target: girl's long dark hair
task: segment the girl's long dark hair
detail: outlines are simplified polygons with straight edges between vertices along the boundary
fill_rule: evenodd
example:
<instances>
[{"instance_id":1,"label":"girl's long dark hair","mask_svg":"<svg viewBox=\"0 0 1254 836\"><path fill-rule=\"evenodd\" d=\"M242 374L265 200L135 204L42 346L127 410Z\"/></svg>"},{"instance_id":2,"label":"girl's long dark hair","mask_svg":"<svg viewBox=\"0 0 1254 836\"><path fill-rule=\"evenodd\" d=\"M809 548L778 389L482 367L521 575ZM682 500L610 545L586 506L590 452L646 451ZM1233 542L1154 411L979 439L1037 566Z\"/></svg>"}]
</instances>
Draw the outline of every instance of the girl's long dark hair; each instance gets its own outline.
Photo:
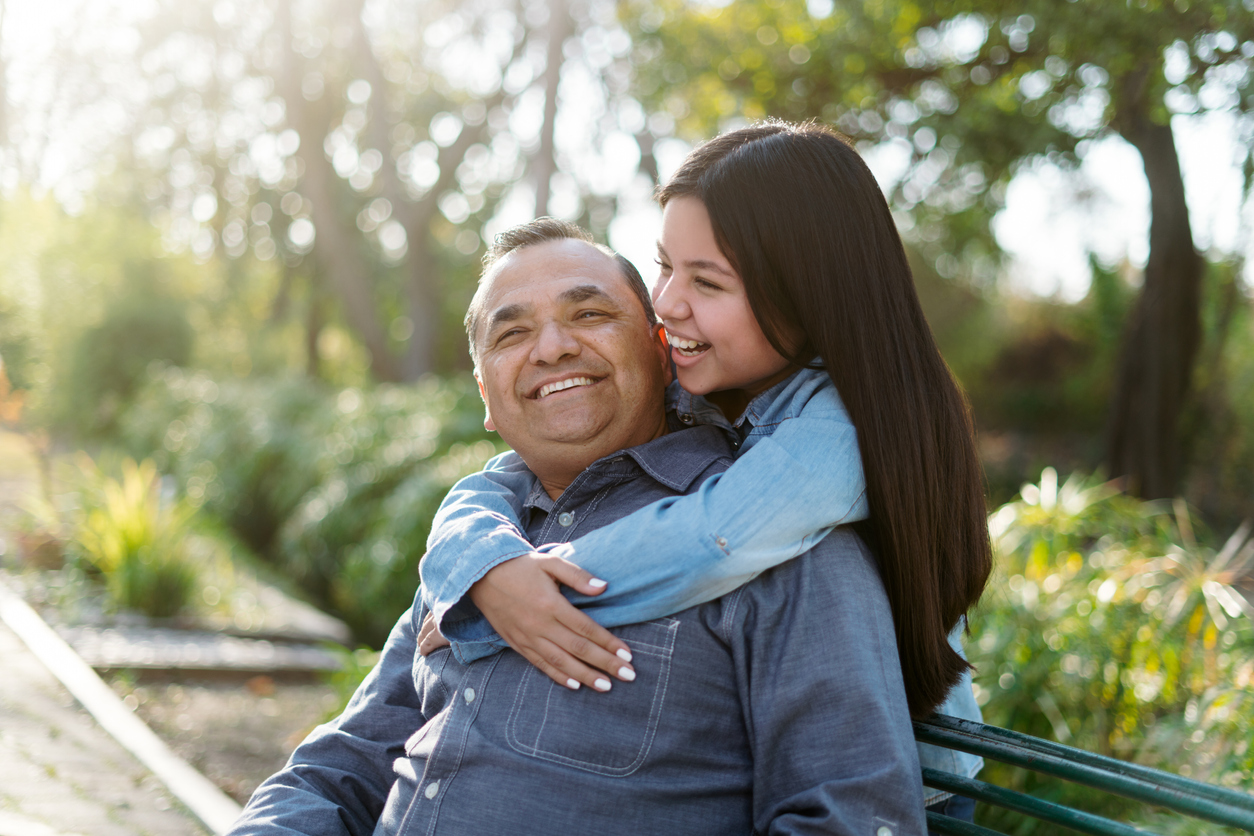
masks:
<instances>
[{"instance_id":1,"label":"girl's long dark hair","mask_svg":"<svg viewBox=\"0 0 1254 836\"><path fill-rule=\"evenodd\" d=\"M856 428L871 512L861 530L874 549L892 611L910 712L923 717L941 703L968 665L949 645L946 635L981 596L992 566L982 477L968 404L938 350L919 303L904 249L885 199L865 162L841 136L822 126L769 123L727 133L694 150L658 194L662 206L674 198L698 197L708 210L719 247L742 277L753 312L767 337L779 351L801 365L819 356L834 382ZM800 329L805 343L793 352L794 337Z\"/></svg>"}]
</instances>

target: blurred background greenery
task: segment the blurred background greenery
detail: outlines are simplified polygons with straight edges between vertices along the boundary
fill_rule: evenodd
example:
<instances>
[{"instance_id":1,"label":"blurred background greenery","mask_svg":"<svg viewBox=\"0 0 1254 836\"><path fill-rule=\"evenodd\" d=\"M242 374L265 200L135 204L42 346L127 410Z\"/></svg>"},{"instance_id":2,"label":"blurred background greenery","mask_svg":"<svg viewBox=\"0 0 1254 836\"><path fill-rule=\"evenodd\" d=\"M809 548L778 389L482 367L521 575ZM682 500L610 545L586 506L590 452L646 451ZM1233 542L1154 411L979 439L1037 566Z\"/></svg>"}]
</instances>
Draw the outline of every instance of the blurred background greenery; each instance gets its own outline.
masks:
<instances>
[{"instance_id":1,"label":"blurred background greenery","mask_svg":"<svg viewBox=\"0 0 1254 836\"><path fill-rule=\"evenodd\" d=\"M0 0L0 422L36 450L43 503L7 520L15 555L77 561L91 577L134 564L162 575L162 590L196 583L173 564L182 549L153 547L185 531L273 571L303 596L348 621L360 642L378 646L413 594L431 513L449 485L503 448L484 431L460 323L486 242L506 226L545 212L576 220L640 261L657 229L649 193L696 141L759 118L816 119L838 127L874 162L910 252L920 296L942 350L973 403L1001 561L969 640L990 721L1212 779L1250 787L1251 563L1245 521L1254 509L1254 327L1248 269L1254 172L1254 0L1023 1L1012 8L983 0L751 0L733 3L668 0L263 0L75 0L43 5ZM1092 243L1079 294L1025 291L998 230L1012 185L1043 167L1070 179L1082 209L1085 171L1114 146L1143 168L1145 252L1110 255ZM1199 198L1186 193L1180 132L1220 123L1230 136L1231 235L1198 234ZM120 603L170 616L144 587L112 578ZM58 470L79 449L91 458Z\"/></svg>"}]
</instances>

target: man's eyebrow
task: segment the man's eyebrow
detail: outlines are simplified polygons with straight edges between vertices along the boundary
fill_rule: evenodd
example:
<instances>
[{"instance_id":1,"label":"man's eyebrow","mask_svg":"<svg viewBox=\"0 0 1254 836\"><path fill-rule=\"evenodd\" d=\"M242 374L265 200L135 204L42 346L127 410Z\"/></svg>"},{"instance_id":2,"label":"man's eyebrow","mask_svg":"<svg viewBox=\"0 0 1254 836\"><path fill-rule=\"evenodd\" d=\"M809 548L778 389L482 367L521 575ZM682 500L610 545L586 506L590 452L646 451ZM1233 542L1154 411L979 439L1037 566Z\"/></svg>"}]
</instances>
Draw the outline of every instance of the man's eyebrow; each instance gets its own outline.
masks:
<instances>
[{"instance_id":1,"label":"man's eyebrow","mask_svg":"<svg viewBox=\"0 0 1254 836\"><path fill-rule=\"evenodd\" d=\"M529 309L527 305L515 303L504 306L493 311L489 319L485 333L489 334L503 323L513 321L518 319L525 315Z\"/></svg>"},{"instance_id":2,"label":"man's eyebrow","mask_svg":"<svg viewBox=\"0 0 1254 836\"><path fill-rule=\"evenodd\" d=\"M558 298L562 303L575 304L592 299L602 300L606 302L614 302L613 298L601 288L595 285L586 284L573 287L562 292Z\"/></svg>"},{"instance_id":3,"label":"man's eyebrow","mask_svg":"<svg viewBox=\"0 0 1254 836\"><path fill-rule=\"evenodd\" d=\"M706 270L720 274L731 278L735 278L735 274L730 270L716 262L703 259L695 259L682 262L683 266L689 269ZM659 241L657 247L659 256L667 260L669 257Z\"/></svg>"}]
</instances>

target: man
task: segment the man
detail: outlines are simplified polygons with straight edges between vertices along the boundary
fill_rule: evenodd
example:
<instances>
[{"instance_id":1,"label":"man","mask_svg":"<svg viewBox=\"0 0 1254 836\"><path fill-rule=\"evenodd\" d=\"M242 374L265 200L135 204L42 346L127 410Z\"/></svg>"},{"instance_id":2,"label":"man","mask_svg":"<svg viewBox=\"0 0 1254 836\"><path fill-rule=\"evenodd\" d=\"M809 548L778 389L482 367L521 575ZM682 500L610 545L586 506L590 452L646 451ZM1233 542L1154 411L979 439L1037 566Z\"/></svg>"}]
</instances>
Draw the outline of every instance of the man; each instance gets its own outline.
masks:
<instances>
[{"instance_id":1,"label":"man","mask_svg":"<svg viewBox=\"0 0 1254 836\"><path fill-rule=\"evenodd\" d=\"M870 554L854 534L838 529L809 553L766 573L725 597L670 617L614 630L632 648L635 677L605 693L557 686L511 650L464 666L446 648L423 658L416 653L421 606L402 615L373 671L340 718L316 730L294 753L286 768L259 788L232 834L542 834L567 832L701 834L744 833L923 834L922 789L887 602ZM660 499L688 492L730 464L731 448L719 429L704 426L671 433L663 403L671 368L642 283L631 266L589 243L577 228L544 218L505 234L493 252L467 322L489 422L514 449L536 481L522 518L532 543L563 542Z\"/></svg>"}]
</instances>

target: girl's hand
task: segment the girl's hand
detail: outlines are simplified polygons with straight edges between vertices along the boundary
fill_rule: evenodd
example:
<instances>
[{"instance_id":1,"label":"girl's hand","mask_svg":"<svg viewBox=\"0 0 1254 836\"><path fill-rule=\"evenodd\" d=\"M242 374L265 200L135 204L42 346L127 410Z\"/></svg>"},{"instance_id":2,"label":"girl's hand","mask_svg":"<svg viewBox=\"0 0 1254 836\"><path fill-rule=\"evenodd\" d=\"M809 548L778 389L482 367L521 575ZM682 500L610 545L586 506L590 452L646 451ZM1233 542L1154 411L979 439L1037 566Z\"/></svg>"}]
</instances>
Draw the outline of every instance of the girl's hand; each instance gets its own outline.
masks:
<instances>
[{"instance_id":1,"label":"girl's hand","mask_svg":"<svg viewBox=\"0 0 1254 836\"><path fill-rule=\"evenodd\" d=\"M418 636L418 648L420 655L425 657L435 650L450 646L450 642L440 633L432 614L428 612L423 621Z\"/></svg>"},{"instance_id":2,"label":"girl's hand","mask_svg":"<svg viewBox=\"0 0 1254 836\"><path fill-rule=\"evenodd\" d=\"M612 683L606 674L628 682L635 678L627 645L574 606L561 593L559 587L564 584L585 595L599 595L607 585L584 570L564 559L539 552L507 560L490 570L470 588L470 597L500 636L515 650L558 684L576 690L582 683L598 691L608 691Z\"/></svg>"}]
</instances>

